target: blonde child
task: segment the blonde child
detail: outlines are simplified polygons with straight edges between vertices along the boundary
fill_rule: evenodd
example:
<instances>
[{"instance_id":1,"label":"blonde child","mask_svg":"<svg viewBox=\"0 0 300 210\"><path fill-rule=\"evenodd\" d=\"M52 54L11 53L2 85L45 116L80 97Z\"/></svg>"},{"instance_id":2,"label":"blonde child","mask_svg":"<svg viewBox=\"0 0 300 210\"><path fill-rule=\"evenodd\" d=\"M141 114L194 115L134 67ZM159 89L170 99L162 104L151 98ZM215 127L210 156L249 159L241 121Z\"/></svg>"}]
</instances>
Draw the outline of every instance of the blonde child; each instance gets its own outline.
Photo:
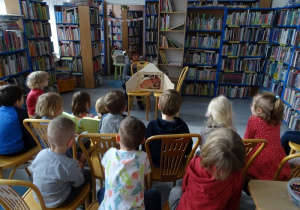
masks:
<instances>
[{"instance_id":1,"label":"blonde child","mask_svg":"<svg viewBox=\"0 0 300 210\"><path fill-rule=\"evenodd\" d=\"M28 75L26 84L31 90L28 95L26 103L29 115L34 116L35 114L35 109L38 98L38 97L44 93L44 88L48 86L48 82L49 76L47 72L41 71L35 71Z\"/></svg>"},{"instance_id":2,"label":"blonde child","mask_svg":"<svg viewBox=\"0 0 300 210\"><path fill-rule=\"evenodd\" d=\"M275 94L268 92L262 92L253 97L253 102L251 108L252 115L248 121L247 126L244 137L246 139L266 139L268 142L266 146L258 156L249 169L248 175L255 179L268 180L272 180L279 165L282 159L286 156L284 150L281 145L280 140L280 124L282 120L283 116L283 109L284 111L283 103L280 98L275 96ZM280 178L281 180L289 178L290 173L290 169L287 163L281 173ZM252 150L253 154L257 149L258 146ZM251 157L251 154L248 156Z\"/></svg>"},{"instance_id":3,"label":"blonde child","mask_svg":"<svg viewBox=\"0 0 300 210\"><path fill-rule=\"evenodd\" d=\"M245 149L241 138L234 130L227 128L219 128L210 134L207 140L201 148L202 152L202 156L195 156L191 161L187 167L185 175L182 182L182 186L173 187L169 195L169 204L171 210L188 210L199 209L216 210L223 209L225 210L238 209L240 202L244 178L242 171L245 161Z\"/></svg>"},{"instance_id":4,"label":"blonde child","mask_svg":"<svg viewBox=\"0 0 300 210\"><path fill-rule=\"evenodd\" d=\"M96 100L95 108L97 112L98 116L95 116L95 118L100 119L106 114L109 113L105 108L105 104L104 100L105 96L100 97L97 101Z\"/></svg>"},{"instance_id":5,"label":"blonde child","mask_svg":"<svg viewBox=\"0 0 300 210\"><path fill-rule=\"evenodd\" d=\"M51 147L43 150L37 155L32 164L33 178L33 183L38 187L45 202L46 208L55 208L64 206L74 201L81 192L85 185L89 183L91 188L91 175L88 169L83 169L83 165L78 164L77 160L67 157L66 151L72 147L75 139L75 123L70 119L62 117L59 117L54 119L49 123L48 128L47 136L50 143ZM36 198L34 194L35 200Z\"/></svg>"}]
</instances>

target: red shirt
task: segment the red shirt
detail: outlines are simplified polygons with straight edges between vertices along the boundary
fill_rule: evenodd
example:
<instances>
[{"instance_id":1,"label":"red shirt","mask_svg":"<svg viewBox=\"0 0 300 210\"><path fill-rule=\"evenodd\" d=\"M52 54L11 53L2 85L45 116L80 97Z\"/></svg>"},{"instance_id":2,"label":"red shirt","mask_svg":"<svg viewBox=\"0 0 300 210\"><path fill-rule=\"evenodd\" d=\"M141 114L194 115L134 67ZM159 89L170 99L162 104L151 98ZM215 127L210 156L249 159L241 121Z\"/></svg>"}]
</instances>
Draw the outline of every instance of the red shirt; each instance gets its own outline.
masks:
<instances>
[{"instance_id":1,"label":"red shirt","mask_svg":"<svg viewBox=\"0 0 300 210\"><path fill-rule=\"evenodd\" d=\"M264 149L261 152L254 161L250 167L248 171L248 175L255 179L266 180L272 180L274 177L278 167L281 161L286 155L282 146L280 142L280 125L274 126L269 124L265 121L259 117L255 116L251 116L249 119L244 137L244 139L266 139L268 142ZM280 180L288 179L290 174L291 170L288 164L285 165L280 175ZM248 157L257 150L260 145L258 145L249 155Z\"/></svg>"},{"instance_id":2,"label":"red shirt","mask_svg":"<svg viewBox=\"0 0 300 210\"><path fill-rule=\"evenodd\" d=\"M43 90L39 89L34 89L30 91L27 97L26 106L27 104L28 114L31 115L35 115L35 107L39 96L43 94L44 93L46 93Z\"/></svg>"}]
</instances>

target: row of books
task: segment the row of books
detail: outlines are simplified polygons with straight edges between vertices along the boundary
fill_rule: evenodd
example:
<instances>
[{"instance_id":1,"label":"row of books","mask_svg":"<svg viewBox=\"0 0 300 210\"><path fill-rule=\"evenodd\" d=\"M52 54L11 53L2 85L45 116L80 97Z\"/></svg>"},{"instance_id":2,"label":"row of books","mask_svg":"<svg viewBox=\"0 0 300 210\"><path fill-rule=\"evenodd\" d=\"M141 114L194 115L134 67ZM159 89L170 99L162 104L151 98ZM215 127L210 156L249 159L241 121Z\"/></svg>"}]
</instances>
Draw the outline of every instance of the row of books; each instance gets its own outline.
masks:
<instances>
[{"instance_id":1,"label":"row of books","mask_svg":"<svg viewBox=\"0 0 300 210\"><path fill-rule=\"evenodd\" d=\"M159 60L160 64L169 64L170 62L169 58L168 58L165 50L159 50Z\"/></svg>"},{"instance_id":2,"label":"row of books","mask_svg":"<svg viewBox=\"0 0 300 210\"><path fill-rule=\"evenodd\" d=\"M239 58L235 59L227 58L223 58L222 60L221 69L225 71L233 71L235 72L239 71L256 72L261 72L262 70L262 66L264 65L261 65L262 60L259 58Z\"/></svg>"},{"instance_id":3,"label":"row of books","mask_svg":"<svg viewBox=\"0 0 300 210\"><path fill-rule=\"evenodd\" d=\"M26 80L23 75L19 75L17 76L11 77L4 81L8 84L11 85L19 85L17 86L21 87L23 95L29 95L27 94L31 91L30 90L27 86L26 84ZM3 82L2 80L1 82Z\"/></svg>"},{"instance_id":4,"label":"row of books","mask_svg":"<svg viewBox=\"0 0 300 210\"><path fill-rule=\"evenodd\" d=\"M195 83L197 84L191 83L186 83L188 82L184 83L182 90L182 94L196 95L199 96L208 96L212 97L214 94L215 83L211 82L205 83Z\"/></svg>"},{"instance_id":5,"label":"row of books","mask_svg":"<svg viewBox=\"0 0 300 210\"><path fill-rule=\"evenodd\" d=\"M274 42L278 42L279 44L286 45L293 45L295 43L296 33L296 29L277 28L276 28L273 30L273 34L272 41Z\"/></svg>"},{"instance_id":6,"label":"row of books","mask_svg":"<svg viewBox=\"0 0 300 210\"><path fill-rule=\"evenodd\" d=\"M101 32L100 28L92 27L91 30L91 41L94 41L102 39L101 38Z\"/></svg>"},{"instance_id":7,"label":"row of books","mask_svg":"<svg viewBox=\"0 0 300 210\"><path fill-rule=\"evenodd\" d=\"M143 21L140 20L138 21L130 21L126 23L128 23L128 27L140 27L141 26L141 22Z\"/></svg>"},{"instance_id":8,"label":"row of books","mask_svg":"<svg viewBox=\"0 0 300 210\"><path fill-rule=\"evenodd\" d=\"M158 21L156 20L158 20L156 16L149 16L151 17L147 17L146 20L146 28L155 28L156 30L157 26Z\"/></svg>"},{"instance_id":9,"label":"row of books","mask_svg":"<svg viewBox=\"0 0 300 210\"><path fill-rule=\"evenodd\" d=\"M104 27L104 17L103 16L99 16L99 23L98 21L99 27Z\"/></svg>"},{"instance_id":10,"label":"row of books","mask_svg":"<svg viewBox=\"0 0 300 210\"><path fill-rule=\"evenodd\" d=\"M300 122L299 113L295 112L297 111L295 110L286 104L284 104L284 113L283 120L287 122L289 128L294 131L300 131Z\"/></svg>"},{"instance_id":11,"label":"row of books","mask_svg":"<svg viewBox=\"0 0 300 210\"><path fill-rule=\"evenodd\" d=\"M57 81L56 76L56 72L52 71L48 71L50 72L47 72L49 76L48 85L49 86L51 87L54 86Z\"/></svg>"},{"instance_id":12,"label":"row of books","mask_svg":"<svg viewBox=\"0 0 300 210\"><path fill-rule=\"evenodd\" d=\"M219 74L218 83L228 83L233 84L250 85L259 85L260 83L260 78L257 74L239 73L228 73L220 72Z\"/></svg>"},{"instance_id":13,"label":"row of books","mask_svg":"<svg viewBox=\"0 0 300 210\"><path fill-rule=\"evenodd\" d=\"M282 62L289 63L292 55L292 50L293 52L292 48L284 47L276 45L273 45L271 49L272 49L271 52L270 59L274 59L274 60Z\"/></svg>"},{"instance_id":14,"label":"row of books","mask_svg":"<svg viewBox=\"0 0 300 210\"><path fill-rule=\"evenodd\" d=\"M80 58L72 58L68 60L65 60L61 59L58 66L59 66L59 69L63 69L64 68L69 70L67 71L78 72L83 72L82 59Z\"/></svg>"},{"instance_id":15,"label":"row of books","mask_svg":"<svg viewBox=\"0 0 300 210\"><path fill-rule=\"evenodd\" d=\"M268 90L272 92L276 95L282 96L281 95L283 90L284 84L283 82L279 81L274 81L274 80L271 76L267 75L266 75L264 79L264 83L263 84L265 85L262 85L268 89Z\"/></svg>"},{"instance_id":16,"label":"row of books","mask_svg":"<svg viewBox=\"0 0 300 210\"><path fill-rule=\"evenodd\" d=\"M76 7L72 8L66 8L61 10L63 11L55 11L56 24L57 23L72 23L77 24L79 23L78 12L78 8Z\"/></svg>"},{"instance_id":17,"label":"row of books","mask_svg":"<svg viewBox=\"0 0 300 210\"><path fill-rule=\"evenodd\" d=\"M226 20L226 24L229 25L271 25L273 24L274 16L274 11L271 11L266 14L264 14L260 11L252 11L248 10L244 12L234 12L230 14L227 14Z\"/></svg>"},{"instance_id":18,"label":"row of books","mask_svg":"<svg viewBox=\"0 0 300 210\"><path fill-rule=\"evenodd\" d=\"M156 54L158 49L157 50L157 45L155 44L146 44L146 54Z\"/></svg>"},{"instance_id":19,"label":"row of books","mask_svg":"<svg viewBox=\"0 0 300 210\"><path fill-rule=\"evenodd\" d=\"M12 31L8 30L0 30L0 52L5 52L17 50L24 49L24 38L23 34L21 30L16 30Z\"/></svg>"},{"instance_id":20,"label":"row of books","mask_svg":"<svg viewBox=\"0 0 300 210\"><path fill-rule=\"evenodd\" d=\"M276 80L285 80L288 69L288 66L283 64L284 63L276 62L270 60L266 68L266 73L273 77Z\"/></svg>"},{"instance_id":21,"label":"row of books","mask_svg":"<svg viewBox=\"0 0 300 210\"><path fill-rule=\"evenodd\" d=\"M286 82L286 85L290 87L294 87L300 89L300 72L299 70L291 69L289 72L288 78Z\"/></svg>"},{"instance_id":22,"label":"row of books","mask_svg":"<svg viewBox=\"0 0 300 210\"><path fill-rule=\"evenodd\" d=\"M51 38L51 30L50 23L43 23L40 21L26 21L25 24L26 26L27 38L32 38L47 37Z\"/></svg>"},{"instance_id":23,"label":"row of books","mask_svg":"<svg viewBox=\"0 0 300 210\"><path fill-rule=\"evenodd\" d=\"M146 31L146 41L151 42L157 42L158 40L158 32L156 31Z\"/></svg>"},{"instance_id":24,"label":"row of books","mask_svg":"<svg viewBox=\"0 0 300 210\"><path fill-rule=\"evenodd\" d=\"M165 35L161 34L160 35L159 39L160 45L160 47L167 48L182 48L182 44L181 46L180 44L169 37Z\"/></svg>"},{"instance_id":25,"label":"row of books","mask_svg":"<svg viewBox=\"0 0 300 210\"><path fill-rule=\"evenodd\" d=\"M175 10L175 9L174 5L173 0L163 0L165 1L160 1L160 11L163 12L174 12Z\"/></svg>"},{"instance_id":26,"label":"row of books","mask_svg":"<svg viewBox=\"0 0 300 210\"><path fill-rule=\"evenodd\" d=\"M240 98L251 97L254 95L255 95L258 90L257 88L251 87L231 86L225 86L219 85L221 86L218 86L217 94L219 95L223 95L229 98Z\"/></svg>"},{"instance_id":27,"label":"row of books","mask_svg":"<svg viewBox=\"0 0 300 210\"><path fill-rule=\"evenodd\" d=\"M73 77L75 81L75 87L83 87L84 85L84 77L81 75L73 75Z\"/></svg>"},{"instance_id":28,"label":"row of books","mask_svg":"<svg viewBox=\"0 0 300 210\"><path fill-rule=\"evenodd\" d=\"M188 74L187 74L186 78L192 80L196 79L197 80L209 80L207 81L215 80L216 78L216 69L208 69L204 68L200 69L196 68L189 68Z\"/></svg>"},{"instance_id":29,"label":"row of books","mask_svg":"<svg viewBox=\"0 0 300 210\"><path fill-rule=\"evenodd\" d=\"M115 40L122 40L122 34L113 34L113 35L112 39Z\"/></svg>"},{"instance_id":30,"label":"row of books","mask_svg":"<svg viewBox=\"0 0 300 210\"><path fill-rule=\"evenodd\" d=\"M245 44L237 44L223 45L222 50L222 55L235 56L263 56L267 55L268 49L269 49L269 45L267 44L257 44L247 43Z\"/></svg>"},{"instance_id":31,"label":"row of books","mask_svg":"<svg viewBox=\"0 0 300 210\"><path fill-rule=\"evenodd\" d=\"M109 33L111 33L111 29L112 31L112 33L122 33L122 28L118 26L113 26L108 28Z\"/></svg>"},{"instance_id":32,"label":"row of books","mask_svg":"<svg viewBox=\"0 0 300 210\"><path fill-rule=\"evenodd\" d=\"M146 8L146 14L149 15L157 15L158 13L158 3L151 3L153 4L147 3Z\"/></svg>"},{"instance_id":33,"label":"row of books","mask_svg":"<svg viewBox=\"0 0 300 210\"><path fill-rule=\"evenodd\" d=\"M284 92L283 99L285 101L291 105L293 109L298 110L299 110L300 106L300 93L299 91L294 89L290 87L286 87Z\"/></svg>"},{"instance_id":34,"label":"row of books","mask_svg":"<svg viewBox=\"0 0 300 210\"><path fill-rule=\"evenodd\" d=\"M166 14L165 13L162 17L161 15L161 22L160 29L163 30L169 30L170 28L170 15Z\"/></svg>"},{"instance_id":35,"label":"row of books","mask_svg":"<svg viewBox=\"0 0 300 210\"><path fill-rule=\"evenodd\" d=\"M189 50L185 53L184 58L184 60L186 63L199 64L213 65L217 65L218 63L219 53L218 53L215 51L197 50Z\"/></svg>"},{"instance_id":36,"label":"row of books","mask_svg":"<svg viewBox=\"0 0 300 210\"><path fill-rule=\"evenodd\" d=\"M187 47L200 48L219 48L220 46L221 36L217 36L217 38L215 34L214 36L207 34L198 34L197 32L196 36L188 35L186 38L185 46Z\"/></svg>"},{"instance_id":37,"label":"row of books","mask_svg":"<svg viewBox=\"0 0 300 210\"><path fill-rule=\"evenodd\" d=\"M99 24L99 14L97 9L91 8L90 9L90 24Z\"/></svg>"},{"instance_id":38,"label":"row of books","mask_svg":"<svg viewBox=\"0 0 300 210\"><path fill-rule=\"evenodd\" d=\"M156 56L150 56L146 55L145 57L145 61L147 61L153 63L156 58Z\"/></svg>"},{"instance_id":39,"label":"row of books","mask_svg":"<svg viewBox=\"0 0 300 210\"><path fill-rule=\"evenodd\" d=\"M128 35L131 36L139 36L139 32L140 32L139 28L130 28L132 27L128 28Z\"/></svg>"},{"instance_id":40,"label":"row of books","mask_svg":"<svg viewBox=\"0 0 300 210\"><path fill-rule=\"evenodd\" d=\"M242 27L240 28L226 28L225 31L224 36L224 40L229 41L245 41L264 42L269 42L270 35L271 33L271 29L269 28L260 28L246 27Z\"/></svg>"},{"instance_id":41,"label":"row of books","mask_svg":"<svg viewBox=\"0 0 300 210\"><path fill-rule=\"evenodd\" d=\"M129 37L128 40L129 44L139 44L140 42L140 38L138 37Z\"/></svg>"},{"instance_id":42,"label":"row of books","mask_svg":"<svg viewBox=\"0 0 300 210\"><path fill-rule=\"evenodd\" d=\"M60 55L63 56L80 56L81 54L81 45L79 43L71 42L62 42L60 46L59 45L60 51Z\"/></svg>"},{"instance_id":43,"label":"row of books","mask_svg":"<svg viewBox=\"0 0 300 210\"><path fill-rule=\"evenodd\" d=\"M51 56L37 57L33 57L31 58L31 62L33 70L34 71L38 71L53 70L55 66L54 67L54 62L52 54Z\"/></svg>"},{"instance_id":44,"label":"row of books","mask_svg":"<svg viewBox=\"0 0 300 210\"><path fill-rule=\"evenodd\" d=\"M122 41L115 41L114 39L112 46L113 44L113 47L122 47Z\"/></svg>"},{"instance_id":45,"label":"row of books","mask_svg":"<svg viewBox=\"0 0 300 210\"><path fill-rule=\"evenodd\" d=\"M210 17L206 19L205 17L205 13L202 14L202 16L201 18L198 12L198 15L196 17L192 17L192 12L191 15L187 17L187 29L190 30L222 30L222 19L217 17L211 17L211 15L208 16Z\"/></svg>"},{"instance_id":46,"label":"row of books","mask_svg":"<svg viewBox=\"0 0 300 210\"><path fill-rule=\"evenodd\" d=\"M63 40L80 40L80 31L78 27L76 26L68 26L58 25L57 27L58 39Z\"/></svg>"},{"instance_id":47,"label":"row of books","mask_svg":"<svg viewBox=\"0 0 300 210\"><path fill-rule=\"evenodd\" d=\"M92 43L92 55L93 57L98 56L100 56L102 51L102 41L101 43L99 42L95 42L97 43Z\"/></svg>"},{"instance_id":48,"label":"row of books","mask_svg":"<svg viewBox=\"0 0 300 210\"><path fill-rule=\"evenodd\" d=\"M37 3L33 2L25 1L21 1L21 5L22 13L23 14L25 19L32 19L49 20L50 18L49 9L48 5L44 4Z\"/></svg>"},{"instance_id":49,"label":"row of books","mask_svg":"<svg viewBox=\"0 0 300 210\"><path fill-rule=\"evenodd\" d=\"M300 67L300 51L299 50L295 50L293 54L291 65L291 66L299 68L297 67Z\"/></svg>"},{"instance_id":50,"label":"row of books","mask_svg":"<svg viewBox=\"0 0 300 210\"><path fill-rule=\"evenodd\" d=\"M28 42L29 52L30 56L39 56L48 55L52 55L53 50L54 52L53 42L49 40L33 40L35 41L30 41Z\"/></svg>"},{"instance_id":51,"label":"row of books","mask_svg":"<svg viewBox=\"0 0 300 210\"><path fill-rule=\"evenodd\" d=\"M26 54L26 52L22 52L20 53L12 54L10 55L0 56L0 78L3 77L19 73L20 72L27 70L29 70L28 62Z\"/></svg>"},{"instance_id":52,"label":"row of books","mask_svg":"<svg viewBox=\"0 0 300 210\"><path fill-rule=\"evenodd\" d=\"M111 26L115 26L122 27L122 22L110 21L108 21L108 25ZM120 19L120 18L119 17L119 19Z\"/></svg>"},{"instance_id":53,"label":"row of books","mask_svg":"<svg viewBox=\"0 0 300 210\"><path fill-rule=\"evenodd\" d=\"M93 59L93 71L95 72L99 72L102 68L102 58L100 57L96 57L98 58Z\"/></svg>"},{"instance_id":54,"label":"row of books","mask_svg":"<svg viewBox=\"0 0 300 210\"><path fill-rule=\"evenodd\" d=\"M299 16L300 9L298 8L299 9L295 9L281 10L279 12L279 17L277 21L277 25L285 25L287 26L292 25L290 26L300 25L300 18L299 20L300 14Z\"/></svg>"},{"instance_id":55,"label":"row of books","mask_svg":"<svg viewBox=\"0 0 300 210\"><path fill-rule=\"evenodd\" d=\"M128 11L127 16L128 19L132 19L141 17L142 15L141 16L142 11Z\"/></svg>"}]
</instances>

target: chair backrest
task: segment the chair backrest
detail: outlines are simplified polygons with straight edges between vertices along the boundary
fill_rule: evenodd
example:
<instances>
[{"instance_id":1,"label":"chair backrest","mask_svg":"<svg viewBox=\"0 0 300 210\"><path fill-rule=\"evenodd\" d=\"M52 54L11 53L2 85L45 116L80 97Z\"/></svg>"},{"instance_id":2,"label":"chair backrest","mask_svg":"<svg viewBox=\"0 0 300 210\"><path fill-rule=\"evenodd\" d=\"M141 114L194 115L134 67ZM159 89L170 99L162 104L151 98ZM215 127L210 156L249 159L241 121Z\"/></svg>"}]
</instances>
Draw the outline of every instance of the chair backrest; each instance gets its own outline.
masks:
<instances>
[{"instance_id":1,"label":"chair backrest","mask_svg":"<svg viewBox=\"0 0 300 210\"><path fill-rule=\"evenodd\" d=\"M101 161L104 155L109 148L113 147L118 148L118 145L116 139L116 133L112 134L96 133L90 133L86 134L82 134L78 136L78 143L86 158L92 175L93 189L93 195L96 196L95 171L97 166L99 168L103 177L102 177L104 180L104 170L101 164ZM91 145L93 145L93 150L91 154L90 154L84 146L82 142L83 137L84 138L90 138L91 142Z\"/></svg>"},{"instance_id":2,"label":"chair backrest","mask_svg":"<svg viewBox=\"0 0 300 210\"><path fill-rule=\"evenodd\" d=\"M255 147L259 144L261 145L258 148L252 155L248 160L244 167L243 172L244 176L246 176L249 168L253 162L266 145L267 144L267 140L263 139L243 139L243 141L245 148L246 154L246 158L247 158Z\"/></svg>"},{"instance_id":3,"label":"chair backrest","mask_svg":"<svg viewBox=\"0 0 300 210\"><path fill-rule=\"evenodd\" d=\"M189 67L187 66L183 68L179 77L178 82L176 88L176 89L180 94L181 92L181 88L184 80L189 69Z\"/></svg>"},{"instance_id":4,"label":"chair backrest","mask_svg":"<svg viewBox=\"0 0 300 210\"><path fill-rule=\"evenodd\" d=\"M296 143L294 143L290 141L289 140L289 145L291 149L290 152L290 154L293 154L297 152L300 152L300 145Z\"/></svg>"},{"instance_id":5,"label":"chair backrest","mask_svg":"<svg viewBox=\"0 0 300 210\"><path fill-rule=\"evenodd\" d=\"M40 209L46 209L44 201L38 188L32 183L27 181L17 180L4 179L0 179L0 203L4 208L5 209L18 209L31 210L30 205L27 204L24 200L21 195L20 195L14 190L12 186L20 186L29 188L29 190L24 194L27 194L31 189L35 193L37 198L38 198L39 202Z\"/></svg>"},{"instance_id":6,"label":"chair backrest","mask_svg":"<svg viewBox=\"0 0 300 210\"><path fill-rule=\"evenodd\" d=\"M39 119L24 119L23 123L25 127L37 143L40 149L41 150L45 148L49 148L50 146L49 141L48 143L47 132L48 124L49 124L51 120Z\"/></svg>"},{"instance_id":7,"label":"chair backrest","mask_svg":"<svg viewBox=\"0 0 300 210\"><path fill-rule=\"evenodd\" d=\"M291 154L283 158L279 165L277 170L276 172L273 180L277 181L278 179L279 181L280 174L285 164L290 160L295 158L299 158L300 157L300 153L294 153L296 154ZM295 177L299 177L300 175L300 164L298 165L294 168L293 168L290 176L289 179L291 179Z\"/></svg>"},{"instance_id":8,"label":"chair backrest","mask_svg":"<svg viewBox=\"0 0 300 210\"><path fill-rule=\"evenodd\" d=\"M150 63L146 61L136 61L138 62L133 62L131 65L131 74L134 75L133 69L136 65L137 71L138 71L142 69L147 65Z\"/></svg>"},{"instance_id":9,"label":"chair backrest","mask_svg":"<svg viewBox=\"0 0 300 210\"><path fill-rule=\"evenodd\" d=\"M64 112L59 116L64 117L66 117L70 119L75 123L76 127L76 133L77 133L81 132L79 131L78 122L76 118L77 117L73 115L66 112Z\"/></svg>"},{"instance_id":10,"label":"chair backrest","mask_svg":"<svg viewBox=\"0 0 300 210\"><path fill-rule=\"evenodd\" d=\"M88 132L89 133L98 133L99 127L99 125L100 119L97 119L89 117L84 117L83 119L82 117L81 123L83 130Z\"/></svg>"},{"instance_id":11,"label":"chair backrest","mask_svg":"<svg viewBox=\"0 0 300 210\"><path fill-rule=\"evenodd\" d=\"M186 166L187 166L194 155L195 151L199 145L202 137L198 134L174 134L172 135L159 135L153 136L148 138L145 143L146 151L150 161L151 169L156 168L153 164L150 150L150 146L151 142L156 141L162 141L161 147L161 151L160 168L159 173L160 181L172 181L176 180L181 169L185 170ZM185 154L188 147L190 140L194 137L198 138L195 145L194 145L192 150L188 156L189 157L185 157Z\"/></svg>"}]
</instances>

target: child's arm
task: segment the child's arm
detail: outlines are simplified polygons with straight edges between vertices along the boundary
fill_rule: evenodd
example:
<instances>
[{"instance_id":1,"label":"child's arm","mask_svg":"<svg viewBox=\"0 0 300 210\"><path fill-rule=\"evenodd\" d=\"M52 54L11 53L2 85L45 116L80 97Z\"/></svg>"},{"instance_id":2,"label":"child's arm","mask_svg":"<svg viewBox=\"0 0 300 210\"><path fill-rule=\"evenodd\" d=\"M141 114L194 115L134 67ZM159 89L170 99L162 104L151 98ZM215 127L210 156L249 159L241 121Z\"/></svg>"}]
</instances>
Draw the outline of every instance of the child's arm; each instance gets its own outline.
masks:
<instances>
[{"instance_id":1,"label":"child's arm","mask_svg":"<svg viewBox=\"0 0 300 210\"><path fill-rule=\"evenodd\" d=\"M256 133L255 124L255 119L254 117L250 117L247 124L246 130L244 135L244 139L254 139L255 137L255 131Z\"/></svg>"},{"instance_id":2,"label":"child's arm","mask_svg":"<svg viewBox=\"0 0 300 210\"><path fill-rule=\"evenodd\" d=\"M73 161L73 163L69 169L68 180L71 186L76 187L78 187L83 184L85 180L84 179L83 171L79 166L77 160L73 159L69 159Z\"/></svg>"}]
</instances>

